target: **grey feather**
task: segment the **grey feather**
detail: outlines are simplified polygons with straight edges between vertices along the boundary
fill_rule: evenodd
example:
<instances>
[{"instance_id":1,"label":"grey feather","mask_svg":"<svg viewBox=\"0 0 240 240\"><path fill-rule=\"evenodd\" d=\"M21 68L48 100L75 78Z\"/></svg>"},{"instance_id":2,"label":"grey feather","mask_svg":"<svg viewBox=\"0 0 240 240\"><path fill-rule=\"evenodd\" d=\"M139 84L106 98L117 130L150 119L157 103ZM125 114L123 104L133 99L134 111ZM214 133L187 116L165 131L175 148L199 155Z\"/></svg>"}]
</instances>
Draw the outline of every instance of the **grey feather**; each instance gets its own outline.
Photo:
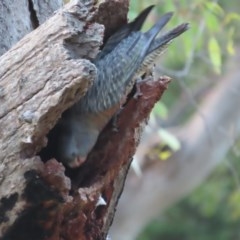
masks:
<instances>
[{"instance_id":1,"label":"grey feather","mask_svg":"<svg viewBox=\"0 0 240 240\"><path fill-rule=\"evenodd\" d=\"M74 111L97 113L108 109L121 102L122 99L128 94L132 87L135 79L133 77L145 58L156 36L159 32L166 24L172 16L172 13L168 13L158 20L158 21L150 30L144 33L137 31L132 32L118 44L111 52L95 62L98 72L96 81L81 100L77 104Z\"/></svg>"},{"instance_id":2,"label":"grey feather","mask_svg":"<svg viewBox=\"0 0 240 240\"><path fill-rule=\"evenodd\" d=\"M144 23L147 17L153 8L154 6L153 4L145 9L131 22L123 26L112 35L107 41L101 52L98 54L95 60L95 62L99 60L105 56L109 53L124 39L132 32L135 31L139 31Z\"/></svg>"}]
</instances>

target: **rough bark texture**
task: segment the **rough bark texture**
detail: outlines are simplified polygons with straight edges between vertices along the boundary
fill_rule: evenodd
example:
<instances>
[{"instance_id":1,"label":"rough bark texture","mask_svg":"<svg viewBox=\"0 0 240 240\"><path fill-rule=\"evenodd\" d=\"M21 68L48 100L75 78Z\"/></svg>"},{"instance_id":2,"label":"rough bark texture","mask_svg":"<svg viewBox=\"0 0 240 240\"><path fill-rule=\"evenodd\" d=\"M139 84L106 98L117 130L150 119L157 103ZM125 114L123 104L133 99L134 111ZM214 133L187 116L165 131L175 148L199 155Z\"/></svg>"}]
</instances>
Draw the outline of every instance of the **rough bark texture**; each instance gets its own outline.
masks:
<instances>
[{"instance_id":1,"label":"rough bark texture","mask_svg":"<svg viewBox=\"0 0 240 240\"><path fill-rule=\"evenodd\" d=\"M1 103L0 118L0 239L7 240L46 240L105 239L114 214L115 208L124 183L131 159L139 139L139 135L154 104L160 97L169 81L166 77L155 81L150 80L140 84L142 95L136 99L131 97L117 119L118 133L113 130L110 122L101 135L95 148L90 155L87 162L79 169L66 171L62 164L53 159L44 163L36 155L41 148L46 144L46 136L50 129L54 126L64 110L80 99L94 81L96 70L95 66L89 61L95 57L102 42L104 27L98 23L106 23L106 37L126 20L128 5L128 0L102 1L99 5L91 1L78 0L67 5L56 13L48 20L43 22L59 4L59 0L47 5L39 1L22 1L22 6L26 14L22 23L18 22L15 27L20 30L26 26L25 34L16 34L13 40L8 42L7 34L11 35L15 29L12 22L5 21L1 30L5 30L6 39L1 39L1 53L6 52L0 59L0 99ZM3 6L7 8L12 6L12 11L17 15L16 5L3 1ZM34 31L23 37L28 32L37 27L39 23L44 23ZM21 38L23 38L9 50L7 50ZM48 8L53 10L47 12L42 10ZM106 203L98 202L102 197ZM5 18L9 20L12 16L6 15ZM115 15L109 15L113 10Z\"/></svg>"},{"instance_id":2,"label":"rough bark texture","mask_svg":"<svg viewBox=\"0 0 240 240\"><path fill-rule=\"evenodd\" d=\"M4 1L0 1L0 33L1 37L0 44L0 56L16 43L24 36L31 31L37 27L47 19L48 19L51 14L56 10L62 6L62 1L60 0L43 1L21 0L16 0L8 1L2 0Z\"/></svg>"}]
</instances>

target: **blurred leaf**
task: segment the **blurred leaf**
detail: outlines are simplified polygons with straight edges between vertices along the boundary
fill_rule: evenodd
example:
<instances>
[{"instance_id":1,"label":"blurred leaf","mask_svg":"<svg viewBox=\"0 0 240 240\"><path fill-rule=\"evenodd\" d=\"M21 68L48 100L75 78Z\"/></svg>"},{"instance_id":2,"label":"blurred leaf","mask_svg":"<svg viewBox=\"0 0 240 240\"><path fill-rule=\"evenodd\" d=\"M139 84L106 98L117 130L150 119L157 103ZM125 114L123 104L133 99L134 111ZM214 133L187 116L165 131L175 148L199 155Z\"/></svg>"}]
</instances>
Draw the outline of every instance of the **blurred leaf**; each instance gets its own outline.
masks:
<instances>
[{"instance_id":1,"label":"blurred leaf","mask_svg":"<svg viewBox=\"0 0 240 240\"><path fill-rule=\"evenodd\" d=\"M165 1L164 4L158 4L157 7L158 12L162 13L164 11L174 11L175 13L176 9L176 4L175 6L174 1Z\"/></svg>"},{"instance_id":2,"label":"blurred leaf","mask_svg":"<svg viewBox=\"0 0 240 240\"><path fill-rule=\"evenodd\" d=\"M153 110L154 113L160 117L164 119L166 119L168 115L168 110L166 106L163 102L157 102L154 107Z\"/></svg>"},{"instance_id":3,"label":"blurred leaf","mask_svg":"<svg viewBox=\"0 0 240 240\"><path fill-rule=\"evenodd\" d=\"M234 55L235 53L234 44L233 37L234 39L234 34L235 30L234 27L231 27L229 30L228 35L227 50L230 55Z\"/></svg>"},{"instance_id":4,"label":"blurred leaf","mask_svg":"<svg viewBox=\"0 0 240 240\"><path fill-rule=\"evenodd\" d=\"M190 29L190 30L184 34L181 38L177 39L176 43L172 44L172 46L170 46L168 51L172 49L175 45L176 47L174 50L174 60L176 57L176 53L181 45L183 49L181 56L180 54L180 58L182 59L184 55L184 58L188 57L191 52L192 52L193 42L194 37L196 34L198 30L196 27L196 24L192 23L191 22ZM202 43L202 41L198 41L197 46L197 48L200 48ZM200 38L199 40L201 40Z\"/></svg>"},{"instance_id":5,"label":"blurred leaf","mask_svg":"<svg viewBox=\"0 0 240 240\"><path fill-rule=\"evenodd\" d=\"M206 22L207 27L210 32L215 32L220 30L220 22L218 18L213 14L208 12L205 12L204 15Z\"/></svg>"},{"instance_id":6,"label":"blurred leaf","mask_svg":"<svg viewBox=\"0 0 240 240\"><path fill-rule=\"evenodd\" d=\"M219 16L220 16L224 15L224 11L221 6L217 3L215 2L205 1L204 3L206 8L213 13Z\"/></svg>"},{"instance_id":7,"label":"blurred leaf","mask_svg":"<svg viewBox=\"0 0 240 240\"><path fill-rule=\"evenodd\" d=\"M212 63L214 68L214 71L218 74L222 73L221 72L222 61L221 56L221 50L218 42L216 38L215 37L211 37L208 43L208 52Z\"/></svg>"},{"instance_id":8,"label":"blurred leaf","mask_svg":"<svg viewBox=\"0 0 240 240\"><path fill-rule=\"evenodd\" d=\"M231 206L232 210L231 214L233 219L235 220L240 218L240 204L239 206L240 200L240 190L236 190L238 191L235 191L230 195L229 200L229 205Z\"/></svg>"},{"instance_id":9,"label":"blurred leaf","mask_svg":"<svg viewBox=\"0 0 240 240\"><path fill-rule=\"evenodd\" d=\"M172 134L168 131L163 129L160 129L158 132L158 133L160 137L162 142L166 144L174 151L176 151L180 149L181 145L181 144L177 138Z\"/></svg>"},{"instance_id":10,"label":"blurred leaf","mask_svg":"<svg viewBox=\"0 0 240 240\"><path fill-rule=\"evenodd\" d=\"M240 21L240 15L234 12L230 12L232 13L229 13L226 15L224 20L224 24L228 24L232 21L235 20Z\"/></svg>"}]
</instances>

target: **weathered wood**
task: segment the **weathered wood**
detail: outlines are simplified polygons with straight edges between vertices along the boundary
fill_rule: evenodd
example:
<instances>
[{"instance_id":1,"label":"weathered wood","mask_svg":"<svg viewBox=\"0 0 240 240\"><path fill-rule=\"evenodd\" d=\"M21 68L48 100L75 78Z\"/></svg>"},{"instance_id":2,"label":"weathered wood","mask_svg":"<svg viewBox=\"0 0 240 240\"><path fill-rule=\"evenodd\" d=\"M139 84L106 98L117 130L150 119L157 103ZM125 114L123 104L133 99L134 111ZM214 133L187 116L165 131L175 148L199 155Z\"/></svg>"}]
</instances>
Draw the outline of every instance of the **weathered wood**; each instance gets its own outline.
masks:
<instances>
[{"instance_id":1,"label":"weathered wood","mask_svg":"<svg viewBox=\"0 0 240 240\"><path fill-rule=\"evenodd\" d=\"M78 0L67 5L56 13L39 27L21 40L0 58L0 137L0 238L4 240L43 240L76 239L87 240L105 239L114 215L115 209L122 190L131 160L139 140L140 134L154 104L160 97L168 83L168 79L160 79L154 82L152 80L141 83L142 96L136 99L131 96L125 107L119 114L117 124L119 131L114 133L110 122L102 133L95 147L84 164L80 168L75 170L66 169L53 158L44 163L35 155L46 143L46 136L50 129L54 126L64 110L68 108L81 97L94 82L96 71L95 66L89 61L95 57L102 42L104 27L98 23L106 24L105 38L127 20L128 0L106 0L99 3L89 0ZM42 22L37 13L34 0L30 11L35 11L36 22ZM101 197L106 203L99 204Z\"/></svg>"},{"instance_id":2,"label":"weathered wood","mask_svg":"<svg viewBox=\"0 0 240 240\"><path fill-rule=\"evenodd\" d=\"M30 13L28 9L28 1L24 0L17 0L7 1L3 0L1 1L0 2L0 37L1 35L0 42L0 56L4 53L12 46L24 36L31 31L32 31L32 26L30 17Z\"/></svg>"},{"instance_id":3,"label":"weathered wood","mask_svg":"<svg viewBox=\"0 0 240 240\"><path fill-rule=\"evenodd\" d=\"M14 220L17 216L16 214L23 205L22 195L25 182L24 173L31 169L40 169L41 163L38 158L25 159L33 156L46 142L45 137L48 131L52 128L63 111L79 99L86 91L95 78L96 70L93 64L84 58L94 58L102 41L103 31L103 27L100 25L91 21L92 14L89 13L92 6L85 6L80 0L73 4L69 4L37 29L26 36L0 58L0 102L1 106L0 111L0 167L1 171L0 180L0 195L2 199L8 199L16 193L18 197L15 201L17 202L9 213L2 213L4 217L1 222L0 231L0 236L3 234L5 226ZM74 47L78 47L79 51L74 51Z\"/></svg>"},{"instance_id":4,"label":"weathered wood","mask_svg":"<svg viewBox=\"0 0 240 240\"><path fill-rule=\"evenodd\" d=\"M38 25L39 25L46 21L53 13L53 12L57 10L61 7L63 7L63 1L61 0L41 1L43 0L29 0L29 8L32 15L32 21L34 21L34 18L38 20L37 21Z\"/></svg>"},{"instance_id":5,"label":"weathered wood","mask_svg":"<svg viewBox=\"0 0 240 240\"><path fill-rule=\"evenodd\" d=\"M0 57L4 53L11 47L15 44L23 37L41 24L53 14L53 12L60 8L63 4L61 0L42 1L34 0L13 0L9 1L5 0L0 0L0 37L1 35L0 42Z\"/></svg>"},{"instance_id":6,"label":"weathered wood","mask_svg":"<svg viewBox=\"0 0 240 240\"><path fill-rule=\"evenodd\" d=\"M1 137L0 144L1 160L5 160L10 155L20 152L21 148L17 143L33 144L36 140L39 143L60 116L62 112L66 109L82 96L92 82L95 77L95 66L88 61L81 58L92 56L97 53L97 49L101 43L102 28L97 24L93 23L86 28L88 12L89 10L80 5L74 5L64 9L53 16L50 20L17 43L14 47L1 57L0 61L1 67L0 72L1 84L1 104L0 115ZM77 52L71 50L75 44L81 49ZM90 42L87 49L86 42ZM73 9L75 14L70 14ZM85 22L79 18L85 19ZM89 52L86 57L86 52Z\"/></svg>"}]
</instances>

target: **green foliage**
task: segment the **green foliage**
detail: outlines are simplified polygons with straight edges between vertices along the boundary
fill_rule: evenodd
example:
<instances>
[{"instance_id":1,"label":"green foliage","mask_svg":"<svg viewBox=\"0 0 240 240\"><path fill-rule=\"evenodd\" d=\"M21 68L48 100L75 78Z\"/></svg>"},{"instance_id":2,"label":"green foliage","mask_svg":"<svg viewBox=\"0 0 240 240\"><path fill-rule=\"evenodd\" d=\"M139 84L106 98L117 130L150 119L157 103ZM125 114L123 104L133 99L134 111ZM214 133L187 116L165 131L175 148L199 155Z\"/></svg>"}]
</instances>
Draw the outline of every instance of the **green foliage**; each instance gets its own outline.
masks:
<instances>
[{"instance_id":1,"label":"green foliage","mask_svg":"<svg viewBox=\"0 0 240 240\"><path fill-rule=\"evenodd\" d=\"M230 55L234 54L234 30L235 28L234 23L240 24L240 14L236 11L224 9L225 5L221 7L221 4L211 0L202 0L192 1L188 0L180 1L175 0L165 1L164 2L155 0L143 1L135 0L131 0L129 16L131 20L145 7L151 4L155 4L157 5L154 17L150 17L147 25L151 26L156 17L169 11L173 11L175 14L173 18L169 23L167 27L170 28L182 22L189 22L191 27L189 31L176 40L169 49L167 54L165 54L164 61L167 66L171 64L171 68L173 67L173 63L179 66L183 65L188 60L192 53L194 56L203 55L208 55L212 66L212 72L215 73L220 74L223 66L223 57L228 54ZM179 49L181 49L181 54L179 54Z\"/></svg>"},{"instance_id":2,"label":"green foliage","mask_svg":"<svg viewBox=\"0 0 240 240\"><path fill-rule=\"evenodd\" d=\"M208 45L208 50L211 62L212 62L214 71L218 74L222 73L221 72L222 61L221 58L221 49L217 40L215 37L211 37L209 40Z\"/></svg>"},{"instance_id":3,"label":"green foliage","mask_svg":"<svg viewBox=\"0 0 240 240\"><path fill-rule=\"evenodd\" d=\"M231 217L235 220L239 220L240 218L240 205L239 207L240 199L240 189L239 189L235 191L234 191L229 195L229 199L228 203L231 209L232 209L231 213Z\"/></svg>"},{"instance_id":4,"label":"green foliage","mask_svg":"<svg viewBox=\"0 0 240 240\"><path fill-rule=\"evenodd\" d=\"M166 106L163 102L159 101L160 102L156 103L153 109L153 113L158 116L162 118L163 119L167 119L168 114L168 110Z\"/></svg>"}]
</instances>

